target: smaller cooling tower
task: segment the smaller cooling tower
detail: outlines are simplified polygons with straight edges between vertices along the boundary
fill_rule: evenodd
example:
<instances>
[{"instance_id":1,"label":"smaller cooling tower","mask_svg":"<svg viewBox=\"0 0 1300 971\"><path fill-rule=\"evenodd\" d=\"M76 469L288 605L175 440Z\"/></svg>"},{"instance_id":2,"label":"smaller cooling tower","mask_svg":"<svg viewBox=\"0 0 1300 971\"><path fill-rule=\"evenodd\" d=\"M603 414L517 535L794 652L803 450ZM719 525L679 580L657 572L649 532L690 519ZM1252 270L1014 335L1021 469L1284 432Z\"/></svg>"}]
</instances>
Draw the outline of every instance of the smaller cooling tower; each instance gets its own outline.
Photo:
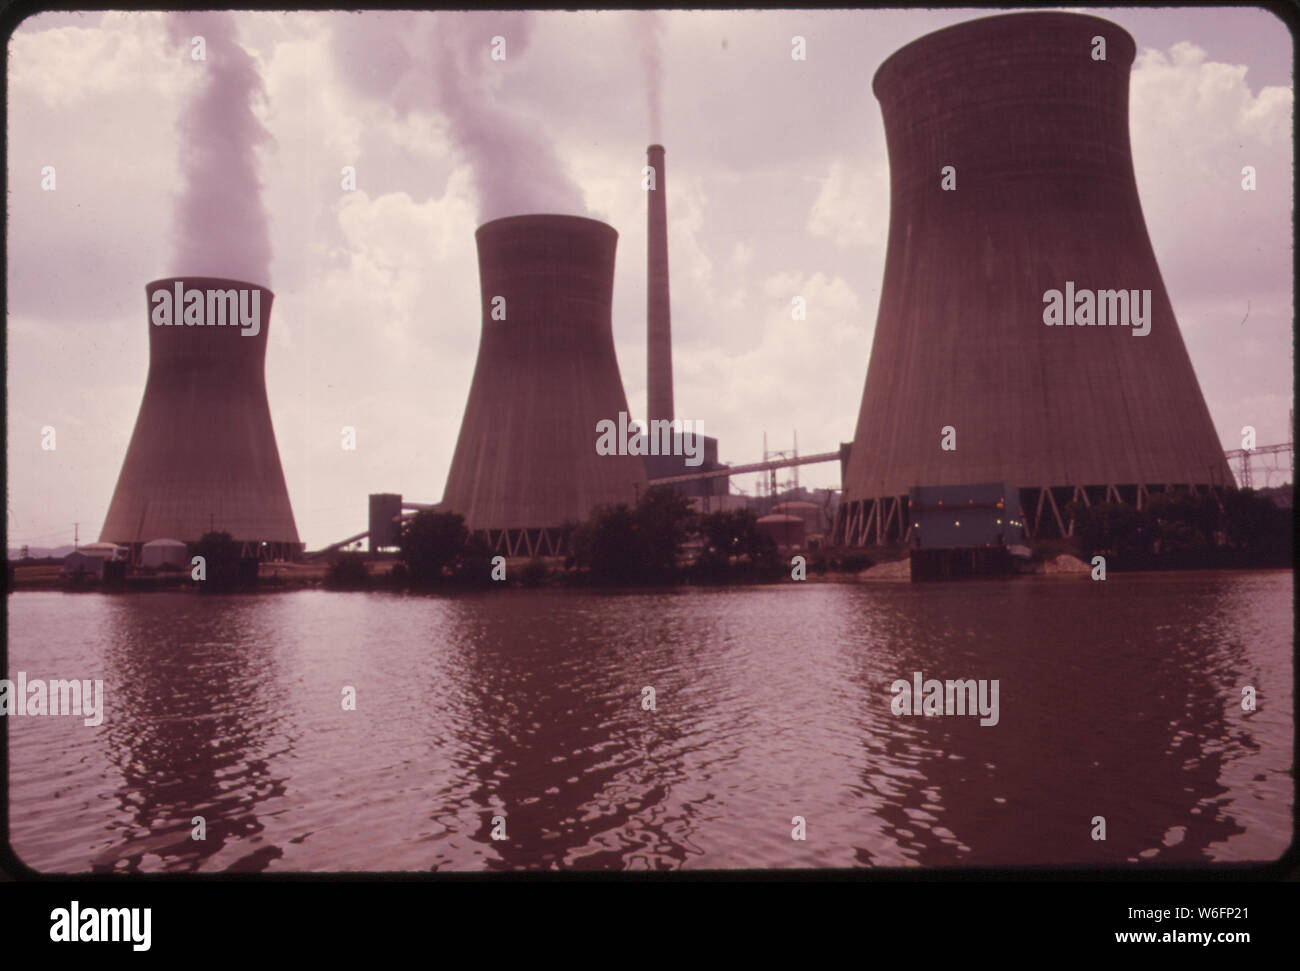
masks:
<instances>
[{"instance_id":1,"label":"smaller cooling tower","mask_svg":"<svg viewBox=\"0 0 1300 971\"><path fill-rule=\"evenodd\" d=\"M640 455L597 454L597 424L603 420L616 422L629 411L613 343L611 309L617 232L609 225L587 218L559 215L520 215L487 222L476 231L481 287L482 326L478 357L441 507L463 515L471 532L486 533L494 549L510 555L559 552L557 528L567 521L584 521L597 505L632 504L648 484Z\"/></svg>"},{"instance_id":2,"label":"smaller cooling tower","mask_svg":"<svg viewBox=\"0 0 1300 971\"><path fill-rule=\"evenodd\" d=\"M194 542L211 529L226 532L245 546L246 555L292 556L301 549L274 436L265 385L264 370L272 292L247 282L207 277L178 277L148 283L150 362L143 400L100 538L137 549L158 537ZM241 292L244 309L257 312L247 327L240 324ZM194 291L202 295L197 302L187 297Z\"/></svg>"}]
</instances>

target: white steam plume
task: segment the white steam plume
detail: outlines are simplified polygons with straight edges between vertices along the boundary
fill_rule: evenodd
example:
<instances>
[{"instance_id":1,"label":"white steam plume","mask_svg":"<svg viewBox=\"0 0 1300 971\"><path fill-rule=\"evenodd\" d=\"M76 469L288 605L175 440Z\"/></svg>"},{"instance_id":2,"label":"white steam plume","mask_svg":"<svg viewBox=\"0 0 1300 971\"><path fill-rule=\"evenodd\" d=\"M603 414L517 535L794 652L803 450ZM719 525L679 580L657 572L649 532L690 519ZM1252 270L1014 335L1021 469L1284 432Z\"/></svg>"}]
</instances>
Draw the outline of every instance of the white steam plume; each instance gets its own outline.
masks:
<instances>
[{"instance_id":1,"label":"white steam plume","mask_svg":"<svg viewBox=\"0 0 1300 971\"><path fill-rule=\"evenodd\" d=\"M663 28L662 14L655 11L638 11L635 16L634 26L639 40L645 84L650 141L660 144L662 135L661 76L661 43Z\"/></svg>"},{"instance_id":2,"label":"white steam plume","mask_svg":"<svg viewBox=\"0 0 1300 971\"><path fill-rule=\"evenodd\" d=\"M462 15L438 15L434 28L434 71L438 106L448 122L449 134L472 167L482 222L508 215L543 212L588 215L581 190L570 179L541 127L497 103L494 93L499 74L525 53L533 26L529 13L516 12L471 19ZM494 35L505 39L506 61L492 61L489 41Z\"/></svg>"},{"instance_id":3,"label":"white steam plume","mask_svg":"<svg viewBox=\"0 0 1300 971\"><path fill-rule=\"evenodd\" d=\"M387 103L403 118L413 111L443 115L453 144L472 171L481 220L526 213L559 213L588 215L582 193L567 174L542 126L501 103L497 96L503 77L517 69L529 45L533 21L530 12L447 13L367 12L347 17L335 30L331 43L338 71L356 94ZM506 60L491 59L493 37L504 38ZM519 107L545 117L544 107L528 103Z\"/></svg>"},{"instance_id":4,"label":"white steam plume","mask_svg":"<svg viewBox=\"0 0 1300 971\"><path fill-rule=\"evenodd\" d=\"M173 272L177 275L210 275L269 285L271 250L268 224L257 173L256 146L271 138L252 110L255 99L265 97L265 89L252 57L239 43L233 15L224 11L170 13L167 23L168 37L184 61L184 69L203 72L195 97L182 108L178 122L181 145L182 190L174 211L175 252ZM193 37L204 39L205 60L192 60Z\"/></svg>"}]
</instances>

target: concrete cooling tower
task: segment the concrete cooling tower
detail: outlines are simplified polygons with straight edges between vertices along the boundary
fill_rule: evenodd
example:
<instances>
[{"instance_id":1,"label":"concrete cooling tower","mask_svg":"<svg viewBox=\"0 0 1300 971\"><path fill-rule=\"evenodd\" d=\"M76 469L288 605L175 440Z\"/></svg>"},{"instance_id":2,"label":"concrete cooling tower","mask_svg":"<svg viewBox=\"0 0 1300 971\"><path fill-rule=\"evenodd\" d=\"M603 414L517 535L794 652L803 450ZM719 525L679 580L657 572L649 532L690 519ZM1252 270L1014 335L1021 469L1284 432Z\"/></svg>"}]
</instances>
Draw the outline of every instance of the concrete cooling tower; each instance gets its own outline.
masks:
<instances>
[{"instance_id":1,"label":"concrete cooling tower","mask_svg":"<svg viewBox=\"0 0 1300 971\"><path fill-rule=\"evenodd\" d=\"M463 515L471 532L486 533L494 550L510 555L552 554L560 551L559 525L586 519L596 505L632 504L648 485L640 455L597 453L597 424L605 419L617 424L629 411L613 345L611 308L617 231L602 222L580 217L557 215L520 215L490 221L477 229L482 305L482 328L478 357L441 508Z\"/></svg>"},{"instance_id":2,"label":"concrete cooling tower","mask_svg":"<svg viewBox=\"0 0 1300 971\"><path fill-rule=\"evenodd\" d=\"M291 557L302 550L289 500L269 411L264 370L272 292L247 282L207 277L178 277L148 283L150 362L143 400L101 535L101 541L130 545L137 553L141 544L161 537L193 543L210 530L224 531L243 544L245 555L267 558Z\"/></svg>"},{"instance_id":3,"label":"concrete cooling tower","mask_svg":"<svg viewBox=\"0 0 1300 971\"><path fill-rule=\"evenodd\" d=\"M1059 535L1071 528L1062 508L1072 499L1144 504L1150 492L1178 488L1220 491L1233 481L1170 305L1144 223L1130 150L1127 94L1135 41L1117 25L1089 15L1025 13L977 19L929 34L893 53L874 75L874 91L881 105L891 173L890 225L881 299L857 428L845 473L837 540L853 545L897 540L908 533L907 497L910 487L1008 482L1015 487L1033 535Z\"/></svg>"}]
</instances>

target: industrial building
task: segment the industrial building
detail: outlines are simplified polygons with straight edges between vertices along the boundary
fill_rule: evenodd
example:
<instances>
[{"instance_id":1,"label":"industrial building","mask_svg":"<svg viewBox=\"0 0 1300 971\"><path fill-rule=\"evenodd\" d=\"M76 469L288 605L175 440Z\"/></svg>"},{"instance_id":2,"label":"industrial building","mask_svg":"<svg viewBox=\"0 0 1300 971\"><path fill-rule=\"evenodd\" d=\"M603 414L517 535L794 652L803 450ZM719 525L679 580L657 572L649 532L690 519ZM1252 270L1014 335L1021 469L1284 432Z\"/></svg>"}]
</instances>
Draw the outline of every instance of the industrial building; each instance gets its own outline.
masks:
<instances>
[{"instance_id":1,"label":"industrial building","mask_svg":"<svg viewBox=\"0 0 1300 971\"><path fill-rule=\"evenodd\" d=\"M873 88L882 110L890 165L890 223L881 298L855 437L847 456L836 540L852 546L898 541L909 533L911 487L1015 482L1030 536L1054 536L1071 531L1063 510L1068 501L1145 503L1150 493L1174 488L1218 492L1234 483L1188 355L1147 234L1136 185L1129 141L1128 92L1135 41L1115 23L1084 14L1026 12L973 20L926 35L896 51L875 73ZM1102 327L1090 312L1051 326L1051 293L1137 292L1150 310L1145 323L1110 320Z\"/></svg>"},{"instance_id":2,"label":"industrial building","mask_svg":"<svg viewBox=\"0 0 1300 971\"><path fill-rule=\"evenodd\" d=\"M632 504L648 486L643 458L633 454L600 455L596 449L597 423L628 414L628 405L615 354L611 313L616 231L605 223L577 216L537 214L506 217L483 224L476 232L482 299L482 326L478 357L440 509L462 514L470 531L486 535L493 549L508 555L552 555L562 550L561 525L586 519L596 505Z\"/></svg>"},{"instance_id":3,"label":"industrial building","mask_svg":"<svg viewBox=\"0 0 1300 971\"><path fill-rule=\"evenodd\" d=\"M211 530L226 532L242 545L244 555L270 559L291 558L302 550L279 457L266 394L265 361L273 292L256 284L214 277L179 277L153 281L145 286L153 322L149 327L150 358L144 396L100 538L130 548L134 560L148 541L165 538L192 544ZM247 302L258 310L250 326L239 327L233 314L226 326L227 295L241 291L258 299ZM222 308L221 327L212 316L181 314L180 294L201 291L207 309ZM162 326L157 309L177 293L175 325Z\"/></svg>"},{"instance_id":4,"label":"industrial building","mask_svg":"<svg viewBox=\"0 0 1300 971\"><path fill-rule=\"evenodd\" d=\"M145 543L142 548L140 558L140 566L149 569L187 569L192 565L187 544L177 540L166 538L159 538Z\"/></svg>"},{"instance_id":5,"label":"industrial building","mask_svg":"<svg viewBox=\"0 0 1300 971\"><path fill-rule=\"evenodd\" d=\"M912 487L909 494L909 513L911 524L909 555L912 579L933 579L1011 573L1016 560L1026 564L1031 553L1027 546L1022 511L1019 506L1019 490L1010 483L979 483L965 486Z\"/></svg>"},{"instance_id":6,"label":"industrial building","mask_svg":"<svg viewBox=\"0 0 1300 971\"><path fill-rule=\"evenodd\" d=\"M672 432L673 449L665 454L653 455L646 451L643 455L647 476L652 486L659 480L725 470L728 466L718 461L718 439L712 436L700 435L702 443L691 443L691 449L702 449L702 457L699 464L693 465L686 461L688 451L681 443L682 433ZM668 483L676 492L687 497L704 499L709 506L728 493L730 477L724 476L703 477Z\"/></svg>"},{"instance_id":7,"label":"industrial building","mask_svg":"<svg viewBox=\"0 0 1300 971\"><path fill-rule=\"evenodd\" d=\"M773 513L756 518L756 527L759 533L772 539L779 550L802 548L805 543L806 536L804 519L797 515Z\"/></svg>"}]
</instances>

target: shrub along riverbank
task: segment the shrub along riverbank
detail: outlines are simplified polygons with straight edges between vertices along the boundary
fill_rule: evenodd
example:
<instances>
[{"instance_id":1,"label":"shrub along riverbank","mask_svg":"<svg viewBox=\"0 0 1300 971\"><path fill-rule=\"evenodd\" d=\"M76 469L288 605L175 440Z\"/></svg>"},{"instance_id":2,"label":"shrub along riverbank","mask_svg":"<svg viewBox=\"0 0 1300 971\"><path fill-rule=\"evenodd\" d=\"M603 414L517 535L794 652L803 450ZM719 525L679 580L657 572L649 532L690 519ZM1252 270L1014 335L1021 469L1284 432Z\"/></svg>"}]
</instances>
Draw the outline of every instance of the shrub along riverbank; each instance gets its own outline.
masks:
<instances>
[{"instance_id":1,"label":"shrub along riverbank","mask_svg":"<svg viewBox=\"0 0 1300 971\"><path fill-rule=\"evenodd\" d=\"M774 582L791 578L791 555L780 553L773 539L759 530L755 514L747 509L697 514L686 499L666 488L651 488L632 506L620 505L596 508L586 522L565 524L561 529L567 554L562 558L518 560L509 565L497 560L481 539L470 535L460 514L425 510L407 522L403 530L399 560L385 577L370 575L364 554L341 554L332 566L325 585L333 589L364 589L374 587L418 589L559 585L618 587ZM874 562L863 551L852 551L834 558L819 552L802 552L810 576L825 576L829 571L855 573Z\"/></svg>"},{"instance_id":2,"label":"shrub along riverbank","mask_svg":"<svg viewBox=\"0 0 1300 971\"><path fill-rule=\"evenodd\" d=\"M885 548L779 551L749 509L696 514L687 500L662 487L646 491L635 506L598 507L586 522L565 524L565 558L501 561L481 537L471 536L461 516L450 512L424 511L405 523L398 560L372 560L363 553L334 553L328 561L269 564L241 557L240 548L226 533L207 533L189 552L205 557L206 577L184 585L210 593L323 586L335 590L393 589L414 590L555 586L648 587L683 584L712 585L782 582L791 578L793 554L804 556L807 579L847 580L873 565L905 559L908 550L900 544ZM1213 497L1182 493L1153 495L1143 510L1112 503L1066 505L1064 511L1075 523L1074 537L1034 542L1038 560L1066 553L1088 562L1096 555L1106 556L1108 571L1293 567L1293 512L1250 490L1228 492L1221 507ZM49 589L61 586L56 559L9 566L9 589Z\"/></svg>"},{"instance_id":3,"label":"shrub along riverbank","mask_svg":"<svg viewBox=\"0 0 1300 971\"><path fill-rule=\"evenodd\" d=\"M1095 555L1106 556L1108 570L1279 568L1293 566L1293 510L1278 507L1271 499L1248 489L1227 492L1222 505L1211 495L1192 496L1188 493L1153 494L1142 510L1116 503L1085 504L1072 501L1063 512L1075 521L1075 539L1080 557L1088 561Z\"/></svg>"},{"instance_id":4,"label":"shrub along riverbank","mask_svg":"<svg viewBox=\"0 0 1300 971\"><path fill-rule=\"evenodd\" d=\"M384 579L369 576L360 554L337 561L326 584L343 590L376 585L415 589L469 587L562 585L623 587L777 582L791 578L793 552L805 557L808 578L849 577L878 563L906 558L906 547L779 552L773 540L758 529L756 517L749 509L696 514L686 499L665 488L652 488L636 504L597 508L587 521L563 526L568 553L563 559L531 560L505 568L480 539L470 536L460 515L428 510L411 519L403 530L401 559ZM1222 509L1212 496L1194 497L1184 493L1154 495L1142 511L1115 504L1070 504L1066 512L1075 522L1074 537L1037 544L1045 557L1067 552L1086 561L1099 554L1107 557L1109 570L1146 570L1290 567L1292 563L1292 514L1265 497L1246 490L1229 492Z\"/></svg>"}]
</instances>

